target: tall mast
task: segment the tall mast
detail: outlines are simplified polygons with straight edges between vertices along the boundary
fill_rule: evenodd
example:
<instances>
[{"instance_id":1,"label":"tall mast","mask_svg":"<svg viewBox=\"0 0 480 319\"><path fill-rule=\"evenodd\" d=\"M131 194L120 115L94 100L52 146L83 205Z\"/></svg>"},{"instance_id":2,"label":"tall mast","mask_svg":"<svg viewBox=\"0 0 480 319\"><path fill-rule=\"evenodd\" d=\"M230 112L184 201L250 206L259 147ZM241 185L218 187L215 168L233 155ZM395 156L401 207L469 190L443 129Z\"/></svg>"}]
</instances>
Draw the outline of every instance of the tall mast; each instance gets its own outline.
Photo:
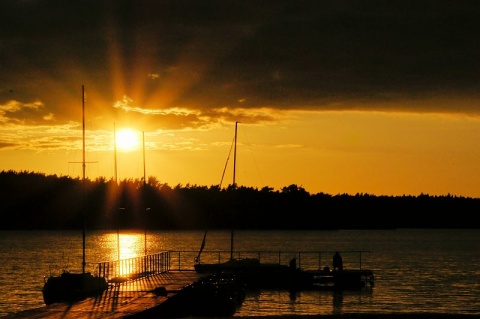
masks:
<instances>
[{"instance_id":1,"label":"tall mast","mask_svg":"<svg viewBox=\"0 0 480 319\"><path fill-rule=\"evenodd\" d=\"M82 265L82 273L85 273L86 261L85 250L86 252L86 239L85 241L86 233L86 225L85 192L85 178L86 172L85 149L85 94L84 85L82 85L82 213L84 220L84 225L82 235L82 250L83 254Z\"/></svg>"},{"instance_id":2,"label":"tall mast","mask_svg":"<svg viewBox=\"0 0 480 319\"><path fill-rule=\"evenodd\" d=\"M116 125L114 121L114 168L115 188L115 200L116 206L119 202L118 182L117 165L117 152L116 131ZM119 232L119 228L117 225L117 248L118 260L120 260L120 243ZM119 210L121 209L120 207Z\"/></svg>"},{"instance_id":3,"label":"tall mast","mask_svg":"<svg viewBox=\"0 0 480 319\"><path fill-rule=\"evenodd\" d=\"M236 159L237 139L237 127L239 122L235 122L235 126L234 145L234 156L233 175L233 180L232 185L234 192L236 189L236 179L235 181L236 173ZM230 259L233 260L234 242L234 228L233 215L235 212L235 208L234 211L232 215L232 219L231 236L231 240Z\"/></svg>"},{"instance_id":4,"label":"tall mast","mask_svg":"<svg viewBox=\"0 0 480 319\"><path fill-rule=\"evenodd\" d=\"M143 159L143 203L144 213L143 211L145 221L144 246L144 255L147 255L147 223L148 219L147 218L147 214L146 195L146 182L145 153L145 142L144 131L142 131L142 139Z\"/></svg>"},{"instance_id":5,"label":"tall mast","mask_svg":"<svg viewBox=\"0 0 480 319\"><path fill-rule=\"evenodd\" d=\"M236 179L235 181L236 173L236 158L237 140L237 126L239 122L235 122L235 127L234 144L234 159L233 176L233 183L232 185L235 191L236 188Z\"/></svg>"},{"instance_id":6,"label":"tall mast","mask_svg":"<svg viewBox=\"0 0 480 319\"><path fill-rule=\"evenodd\" d=\"M82 85L82 180L84 183L85 179L86 171L85 150L85 94L84 85Z\"/></svg>"},{"instance_id":7,"label":"tall mast","mask_svg":"<svg viewBox=\"0 0 480 319\"><path fill-rule=\"evenodd\" d=\"M114 122L114 176L116 184L117 189L118 188L118 184L117 167L117 152L116 131L116 126ZM117 193L116 195L118 195Z\"/></svg>"}]
</instances>

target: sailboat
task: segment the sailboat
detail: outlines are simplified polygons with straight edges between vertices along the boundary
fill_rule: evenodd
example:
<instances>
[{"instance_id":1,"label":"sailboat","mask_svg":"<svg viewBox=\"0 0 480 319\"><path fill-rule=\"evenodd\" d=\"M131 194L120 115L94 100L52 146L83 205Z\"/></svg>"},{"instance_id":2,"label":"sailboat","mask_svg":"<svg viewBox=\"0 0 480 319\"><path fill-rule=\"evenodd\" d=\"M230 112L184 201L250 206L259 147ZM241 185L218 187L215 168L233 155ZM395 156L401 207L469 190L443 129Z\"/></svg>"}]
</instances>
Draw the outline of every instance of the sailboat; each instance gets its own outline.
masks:
<instances>
[{"instance_id":1,"label":"sailboat","mask_svg":"<svg viewBox=\"0 0 480 319\"><path fill-rule=\"evenodd\" d=\"M230 238L230 259L224 262L210 263L202 263L200 256L205 246L206 236L207 232L205 232L199 253L195 259L194 268L197 273L205 274L214 273L239 273L253 275L265 275L272 272L277 273L285 271L291 271L291 267L275 263L261 263L258 258L234 258L234 226L232 222ZM236 189L236 166L237 134L238 122L235 123L234 148L233 181L232 185L234 192Z\"/></svg>"},{"instance_id":2,"label":"sailboat","mask_svg":"<svg viewBox=\"0 0 480 319\"><path fill-rule=\"evenodd\" d=\"M85 271L86 261L85 249L86 237L86 228L84 224L82 232L82 238L83 242L82 249L83 254L82 267L82 272L78 273L73 273L65 270L59 275L52 275L44 277L44 284L42 291L44 302L47 305L58 302L72 302L82 300L86 298L101 294L109 287L105 277L95 275ZM85 169L86 165L85 156L85 97L85 92L83 84L82 87L82 131L83 151L82 164L83 176L82 180L83 194L83 199L85 200Z\"/></svg>"}]
</instances>

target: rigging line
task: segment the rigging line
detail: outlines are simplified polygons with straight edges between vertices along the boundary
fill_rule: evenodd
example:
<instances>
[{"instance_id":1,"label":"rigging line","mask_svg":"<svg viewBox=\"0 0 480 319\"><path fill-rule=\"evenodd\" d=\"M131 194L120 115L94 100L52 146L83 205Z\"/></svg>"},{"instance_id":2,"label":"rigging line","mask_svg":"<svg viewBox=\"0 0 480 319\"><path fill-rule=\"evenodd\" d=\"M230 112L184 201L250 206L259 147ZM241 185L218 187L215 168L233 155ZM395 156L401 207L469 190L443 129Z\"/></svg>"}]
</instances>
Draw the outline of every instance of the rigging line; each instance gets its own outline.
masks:
<instances>
[{"instance_id":1,"label":"rigging line","mask_svg":"<svg viewBox=\"0 0 480 319\"><path fill-rule=\"evenodd\" d=\"M233 146L235 142L235 138L234 137L231 145L230 150L228 154L227 158L222 175L221 181L220 182L219 187L221 190L221 188L223 181L226 170L229 160L233 147Z\"/></svg>"},{"instance_id":2,"label":"rigging line","mask_svg":"<svg viewBox=\"0 0 480 319\"><path fill-rule=\"evenodd\" d=\"M254 153L252 148L252 144L250 143L247 135L245 130L241 129L242 131L242 133L246 142L243 144L242 145L248 146L248 149L252 160L256 170L256 172L260 181L263 184L261 185L265 185L265 183L263 181L263 177L258 167L257 162L255 158Z\"/></svg>"},{"instance_id":3,"label":"rigging line","mask_svg":"<svg viewBox=\"0 0 480 319\"><path fill-rule=\"evenodd\" d=\"M237 138L236 133L235 135L232 142L227 158L222 175L222 177L219 185L219 189L221 189L221 188L226 170L229 160L233 148L236 143ZM204 234L200 249L197 256L195 258L195 263L200 263L200 256L205 247L206 243L206 237L208 230L208 228L206 228ZM211 222L212 218L211 213L209 219ZM233 237L233 232L232 235ZM232 246L233 248L233 243Z\"/></svg>"}]
</instances>

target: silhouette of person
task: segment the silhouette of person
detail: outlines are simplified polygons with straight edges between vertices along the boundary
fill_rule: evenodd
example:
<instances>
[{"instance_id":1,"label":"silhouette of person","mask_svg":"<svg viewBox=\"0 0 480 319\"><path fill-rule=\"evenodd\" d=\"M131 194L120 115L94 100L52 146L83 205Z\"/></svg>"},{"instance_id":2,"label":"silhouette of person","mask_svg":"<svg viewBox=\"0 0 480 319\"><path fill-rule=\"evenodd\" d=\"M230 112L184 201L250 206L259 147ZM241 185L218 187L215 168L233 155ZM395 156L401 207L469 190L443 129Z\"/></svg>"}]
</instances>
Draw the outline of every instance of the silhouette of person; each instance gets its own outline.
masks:
<instances>
[{"instance_id":1,"label":"silhouette of person","mask_svg":"<svg viewBox=\"0 0 480 319\"><path fill-rule=\"evenodd\" d=\"M290 261L290 264L289 265L291 270L296 270L296 258L292 258Z\"/></svg>"},{"instance_id":2,"label":"silhouette of person","mask_svg":"<svg viewBox=\"0 0 480 319\"><path fill-rule=\"evenodd\" d=\"M333 257L333 270L343 270L343 261L341 256L339 252L335 252L334 256Z\"/></svg>"}]
</instances>

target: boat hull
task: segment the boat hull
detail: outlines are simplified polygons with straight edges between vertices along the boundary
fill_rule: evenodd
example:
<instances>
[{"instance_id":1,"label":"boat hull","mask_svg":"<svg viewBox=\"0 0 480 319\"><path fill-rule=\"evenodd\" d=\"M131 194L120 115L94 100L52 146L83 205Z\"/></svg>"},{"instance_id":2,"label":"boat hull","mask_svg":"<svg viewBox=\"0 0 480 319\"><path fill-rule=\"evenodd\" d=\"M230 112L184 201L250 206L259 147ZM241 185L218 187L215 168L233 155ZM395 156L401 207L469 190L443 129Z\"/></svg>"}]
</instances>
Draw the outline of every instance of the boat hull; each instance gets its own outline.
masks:
<instances>
[{"instance_id":1,"label":"boat hull","mask_svg":"<svg viewBox=\"0 0 480 319\"><path fill-rule=\"evenodd\" d=\"M199 263L194 265L196 272L202 274L232 274L239 281L245 284L247 288L258 289L292 289L294 290L311 289L355 290L374 286L374 278L372 270L354 269L332 270L328 269L318 270L302 270L294 265L268 264L261 263L256 259L241 259L239 260L231 260L223 263L203 264Z\"/></svg>"},{"instance_id":2,"label":"boat hull","mask_svg":"<svg viewBox=\"0 0 480 319\"><path fill-rule=\"evenodd\" d=\"M251 289L276 288L283 288L290 289L299 288L308 284L311 282L311 276L297 268L285 265L273 263L260 263L258 259L253 258L251 259L235 259L223 263L203 264L196 264L195 267L196 272L202 274L231 274L238 281L244 284Z\"/></svg>"},{"instance_id":3,"label":"boat hull","mask_svg":"<svg viewBox=\"0 0 480 319\"><path fill-rule=\"evenodd\" d=\"M63 272L60 276L52 276L45 278L45 282L42 291L44 302L47 305L58 302L71 302L83 300L83 299L101 294L108 286L106 279L102 277L94 276L90 273L80 273L76 274L67 272Z\"/></svg>"}]
</instances>

